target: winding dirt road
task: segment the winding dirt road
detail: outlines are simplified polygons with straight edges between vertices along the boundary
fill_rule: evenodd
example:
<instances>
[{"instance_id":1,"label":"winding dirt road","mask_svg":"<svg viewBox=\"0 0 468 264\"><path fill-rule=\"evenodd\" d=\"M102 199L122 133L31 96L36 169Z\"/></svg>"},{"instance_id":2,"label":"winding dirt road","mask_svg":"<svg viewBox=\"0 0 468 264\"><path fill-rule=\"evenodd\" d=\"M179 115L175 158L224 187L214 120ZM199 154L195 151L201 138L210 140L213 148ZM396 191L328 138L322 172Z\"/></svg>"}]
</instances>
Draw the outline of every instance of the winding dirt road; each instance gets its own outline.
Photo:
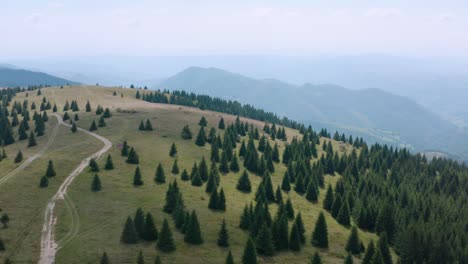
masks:
<instances>
[{"instance_id":1,"label":"winding dirt road","mask_svg":"<svg viewBox=\"0 0 468 264\"><path fill-rule=\"evenodd\" d=\"M54 238L54 226L57 220L54 214L54 209L57 201L65 199L68 188L76 177L88 166L90 159L97 159L99 158L112 147L112 143L104 137L79 127L78 130L94 137L104 143L104 147L97 152L84 159L74 171L70 173L61 185L57 192L48 203L46 209L44 216L44 223L41 238L41 250L39 264L52 264L55 260L55 256L58 246ZM72 126L64 122L60 116L56 114L52 114L59 120L59 124L70 127Z\"/></svg>"}]
</instances>

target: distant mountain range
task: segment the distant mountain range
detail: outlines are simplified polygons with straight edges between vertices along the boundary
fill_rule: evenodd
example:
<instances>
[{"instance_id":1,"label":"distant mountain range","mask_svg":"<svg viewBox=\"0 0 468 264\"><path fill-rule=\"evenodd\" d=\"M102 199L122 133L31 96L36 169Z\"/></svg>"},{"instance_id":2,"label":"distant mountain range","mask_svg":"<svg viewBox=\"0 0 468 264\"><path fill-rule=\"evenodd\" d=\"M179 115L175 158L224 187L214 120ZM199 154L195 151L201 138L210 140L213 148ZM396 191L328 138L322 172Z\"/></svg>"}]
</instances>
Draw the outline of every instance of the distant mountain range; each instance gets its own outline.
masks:
<instances>
[{"instance_id":1,"label":"distant mountain range","mask_svg":"<svg viewBox=\"0 0 468 264\"><path fill-rule=\"evenodd\" d=\"M417 103L405 97L399 96L377 89L351 90L335 85L295 85L272 79L258 80L215 68L191 67L159 83L156 88L175 90L183 90L235 100L262 108L317 127L326 127L332 131L337 130L355 135L362 136L371 142L383 142L400 146L407 146L418 151L436 151L454 154L464 159L468 158L468 132L435 114Z\"/></svg>"},{"instance_id":2,"label":"distant mountain range","mask_svg":"<svg viewBox=\"0 0 468 264\"><path fill-rule=\"evenodd\" d=\"M4 64L0 64L0 87L15 87L19 86L40 85L57 85L74 84L76 83L65 79L50 75L45 73L33 71L28 70L20 69L12 65Z\"/></svg>"}]
</instances>

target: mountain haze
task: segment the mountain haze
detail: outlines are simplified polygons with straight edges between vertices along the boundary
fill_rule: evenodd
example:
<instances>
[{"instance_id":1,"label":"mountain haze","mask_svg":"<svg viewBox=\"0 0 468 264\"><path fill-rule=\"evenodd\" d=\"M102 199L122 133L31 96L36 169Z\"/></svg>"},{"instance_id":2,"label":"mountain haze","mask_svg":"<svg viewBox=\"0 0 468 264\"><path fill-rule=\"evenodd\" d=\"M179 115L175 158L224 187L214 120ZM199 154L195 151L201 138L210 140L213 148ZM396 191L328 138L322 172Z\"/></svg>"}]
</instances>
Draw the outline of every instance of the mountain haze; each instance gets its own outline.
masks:
<instances>
[{"instance_id":1,"label":"mountain haze","mask_svg":"<svg viewBox=\"0 0 468 264\"><path fill-rule=\"evenodd\" d=\"M41 72L31 71L17 68L11 65L1 64L0 67L0 87L14 87L18 86L41 85L58 85L73 84L76 83L65 79L54 76Z\"/></svg>"}]
</instances>

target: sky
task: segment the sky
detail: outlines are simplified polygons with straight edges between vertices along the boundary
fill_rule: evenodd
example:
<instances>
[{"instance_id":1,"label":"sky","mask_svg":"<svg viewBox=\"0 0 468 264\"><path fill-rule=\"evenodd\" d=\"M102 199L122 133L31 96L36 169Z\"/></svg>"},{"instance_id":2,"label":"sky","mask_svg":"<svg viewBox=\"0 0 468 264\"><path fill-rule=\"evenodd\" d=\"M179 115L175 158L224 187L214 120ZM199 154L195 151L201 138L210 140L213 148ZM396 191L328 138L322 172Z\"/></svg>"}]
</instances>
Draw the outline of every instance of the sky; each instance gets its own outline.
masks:
<instances>
[{"instance_id":1,"label":"sky","mask_svg":"<svg viewBox=\"0 0 468 264\"><path fill-rule=\"evenodd\" d=\"M146 56L171 55L264 54L304 56L302 55L377 54L408 56L436 56L468 57L468 1L440 0L347 1L281 0L260 1L252 0L223 1L219 0L124 1L119 0L0 0L0 58L10 58L44 56L117 55Z\"/></svg>"}]
</instances>

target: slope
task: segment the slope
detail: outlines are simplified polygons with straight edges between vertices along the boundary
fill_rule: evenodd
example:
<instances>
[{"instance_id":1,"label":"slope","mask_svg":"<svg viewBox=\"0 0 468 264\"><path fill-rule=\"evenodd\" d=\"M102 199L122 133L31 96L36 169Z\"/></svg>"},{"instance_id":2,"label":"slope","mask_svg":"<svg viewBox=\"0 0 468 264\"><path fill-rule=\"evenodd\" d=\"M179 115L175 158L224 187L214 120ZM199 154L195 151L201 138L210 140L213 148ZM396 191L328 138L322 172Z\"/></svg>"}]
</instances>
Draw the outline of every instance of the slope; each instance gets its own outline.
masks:
<instances>
[{"instance_id":1,"label":"slope","mask_svg":"<svg viewBox=\"0 0 468 264\"><path fill-rule=\"evenodd\" d=\"M74 82L54 76L45 73L14 68L8 65L0 66L0 87L9 87L37 85L51 85L53 86L69 84L74 84Z\"/></svg>"}]
</instances>

